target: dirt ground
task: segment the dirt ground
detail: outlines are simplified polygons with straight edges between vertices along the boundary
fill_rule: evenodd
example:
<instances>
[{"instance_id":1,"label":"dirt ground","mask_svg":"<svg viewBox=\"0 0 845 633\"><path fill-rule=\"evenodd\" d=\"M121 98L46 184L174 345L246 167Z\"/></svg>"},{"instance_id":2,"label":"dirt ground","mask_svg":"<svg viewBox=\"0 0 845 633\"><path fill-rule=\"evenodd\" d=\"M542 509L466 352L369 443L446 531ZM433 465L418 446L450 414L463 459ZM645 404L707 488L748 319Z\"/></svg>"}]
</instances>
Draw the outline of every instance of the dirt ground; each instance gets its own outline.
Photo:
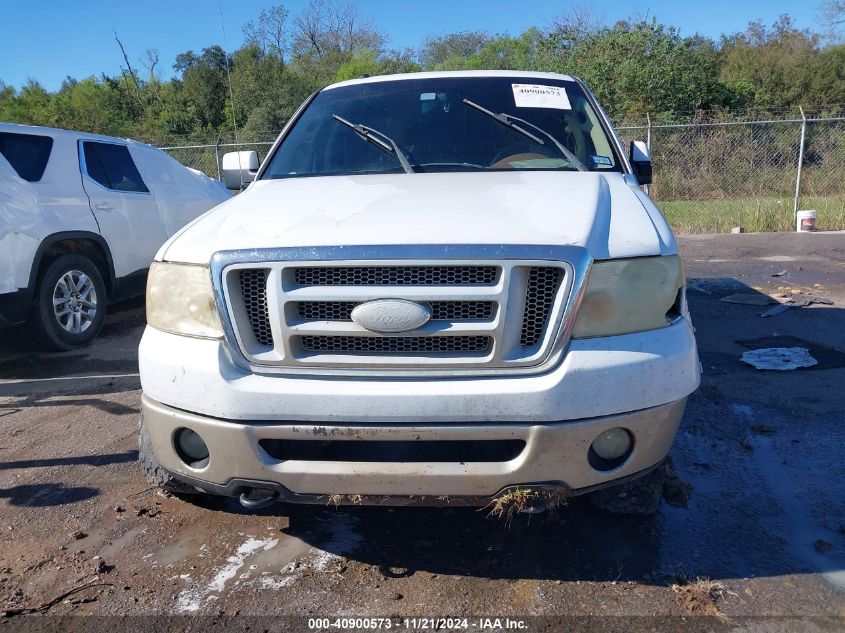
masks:
<instances>
[{"instance_id":1,"label":"dirt ground","mask_svg":"<svg viewBox=\"0 0 845 633\"><path fill-rule=\"evenodd\" d=\"M307 630L318 625L307 618L362 616L391 619L392 628L411 630L464 628L462 621L435 623L424 618L467 617L466 630L666 630L845 631L845 235L748 234L686 237L681 240L690 285L689 296L704 371L701 389L692 396L671 455L679 478L691 487L688 501L676 494L653 518L607 516L580 498L552 513L516 517L508 526L474 509L449 509L275 506L258 512L244 511L235 500L181 500L149 490L136 464L139 388L136 347L144 326L143 306L131 303L110 316L102 336L88 349L60 354L38 353L22 328L0 332L0 611L0 625L10 629L149 630ZM744 350L803 345L819 361L815 367L782 372L760 371L740 362ZM765 307L721 302L726 295L756 293L828 297L834 304L795 308L771 318L759 317ZM387 628L384 622L331 621L332 629Z\"/></svg>"}]
</instances>

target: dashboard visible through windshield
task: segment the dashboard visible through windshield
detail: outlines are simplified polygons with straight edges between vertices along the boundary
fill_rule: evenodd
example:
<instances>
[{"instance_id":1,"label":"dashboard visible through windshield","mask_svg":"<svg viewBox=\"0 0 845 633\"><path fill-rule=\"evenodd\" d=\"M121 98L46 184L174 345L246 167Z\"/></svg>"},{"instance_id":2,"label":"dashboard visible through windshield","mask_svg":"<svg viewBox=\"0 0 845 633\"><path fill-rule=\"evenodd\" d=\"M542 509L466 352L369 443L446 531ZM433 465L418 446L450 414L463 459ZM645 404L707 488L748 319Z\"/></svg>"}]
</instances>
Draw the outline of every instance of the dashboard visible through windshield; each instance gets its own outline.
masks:
<instances>
[{"instance_id":1,"label":"dashboard visible through windshield","mask_svg":"<svg viewBox=\"0 0 845 633\"><path fill-rule=\"evenodd\" d=\"M517 170L622 171L621 164L595 110L576 81L502 76L498 77L462 77L390 80L361 83L323 90L315 96L290 129L268 163L263 179L332 175Z\"/></svg>"}]
</instances>

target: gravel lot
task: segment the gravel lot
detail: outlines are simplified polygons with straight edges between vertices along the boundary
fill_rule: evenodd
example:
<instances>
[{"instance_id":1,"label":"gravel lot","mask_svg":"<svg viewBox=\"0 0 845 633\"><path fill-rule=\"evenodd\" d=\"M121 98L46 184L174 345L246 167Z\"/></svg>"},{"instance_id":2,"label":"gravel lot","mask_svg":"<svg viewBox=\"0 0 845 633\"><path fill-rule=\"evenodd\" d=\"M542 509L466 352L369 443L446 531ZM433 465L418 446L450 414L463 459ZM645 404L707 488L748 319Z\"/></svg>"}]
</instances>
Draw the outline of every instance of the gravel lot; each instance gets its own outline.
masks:
<instances>
[{"instance_id":1,"label":"gravel lot","mask_svg":"<svg viewBox=\"0 0 845 633\"><path fill-rule=\"evenodd\" d=\"M248 513L232 500L201 500L191 503L149 490L136 464L139 389L136 349L145 322L141 304L126 305L109 317L104 333L89 349L59 354L36 352L23 329L0 331L0 607L7 628L152 629L307 630L308 616L434 617L468 616L468 630L486 630L480 617L510 617L531 630L560 630L568 624L596 630L845 630L845 328L845 234L750 234L688 237L681 239L704 374L701 389L692 397L672 454L680 480L692 488L685 508L682 492L650 519L607 516L579 498L557 512L517 518L509 527L473 509L275 507ZM782 372L762 372L738 361L748 348L805 346L820 363L814 368ZM825 296L835 304L795 308L772 318L760 318L763 307L718 301L731 293L757 293ZM61 619L83 616L143 616L129 622L107 617Z\"/></svg>"}]
</instances>

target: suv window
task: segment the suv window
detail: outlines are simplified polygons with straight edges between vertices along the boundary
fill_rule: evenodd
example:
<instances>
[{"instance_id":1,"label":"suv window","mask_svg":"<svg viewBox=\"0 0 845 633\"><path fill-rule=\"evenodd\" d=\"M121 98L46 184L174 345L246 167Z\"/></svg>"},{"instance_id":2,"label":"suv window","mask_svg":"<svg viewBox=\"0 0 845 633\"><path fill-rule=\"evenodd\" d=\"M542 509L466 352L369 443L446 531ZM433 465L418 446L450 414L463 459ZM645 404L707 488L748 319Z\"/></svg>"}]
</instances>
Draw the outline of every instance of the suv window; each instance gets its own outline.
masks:
<instances>
[{"instance_id":1,"label":"suv window","mask_svg":"<svg viewBox=\"0 0 845 633\"><path fill-rule=\"evenodd\" d=\"M4 132L0 132L0 152L16 171L20 178L32 182L37 182L42 178L50 155L53 144L53 137L36 135Z\"/></svg>"},{"instance_id":2,"label":"suv window","mask_svg":"<svg viewBox=\"0 0 845 633\"><path fill-rule=\"evenodd\" d=\"M149 192L126 146L110 143L83 141L83 148L86 174L102 186L112 190L126 192Z\"/></svg>"}]
</instances>

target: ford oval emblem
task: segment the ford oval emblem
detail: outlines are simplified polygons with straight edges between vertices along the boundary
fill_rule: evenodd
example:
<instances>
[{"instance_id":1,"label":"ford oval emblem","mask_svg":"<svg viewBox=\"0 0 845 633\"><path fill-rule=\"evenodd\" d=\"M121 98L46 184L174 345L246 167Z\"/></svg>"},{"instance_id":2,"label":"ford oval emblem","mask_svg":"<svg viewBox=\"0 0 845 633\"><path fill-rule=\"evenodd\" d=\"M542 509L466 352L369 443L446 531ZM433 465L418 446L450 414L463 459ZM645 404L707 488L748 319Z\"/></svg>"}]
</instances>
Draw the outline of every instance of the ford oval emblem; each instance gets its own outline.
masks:
<instances>
[{"instance_id":1,"label":"ford oval emblem","mask_svg":"<svg viewBox=\"0 0 845 633\"><path fill-rule=\"evenodd\" d=\"M411 301L399 299L380 299L360 304L353 309L351 317L354 322L366 330L381 333L399 333L418 329L430 320L431 314L428 307Z\"/></svg>"}]
</instances>

